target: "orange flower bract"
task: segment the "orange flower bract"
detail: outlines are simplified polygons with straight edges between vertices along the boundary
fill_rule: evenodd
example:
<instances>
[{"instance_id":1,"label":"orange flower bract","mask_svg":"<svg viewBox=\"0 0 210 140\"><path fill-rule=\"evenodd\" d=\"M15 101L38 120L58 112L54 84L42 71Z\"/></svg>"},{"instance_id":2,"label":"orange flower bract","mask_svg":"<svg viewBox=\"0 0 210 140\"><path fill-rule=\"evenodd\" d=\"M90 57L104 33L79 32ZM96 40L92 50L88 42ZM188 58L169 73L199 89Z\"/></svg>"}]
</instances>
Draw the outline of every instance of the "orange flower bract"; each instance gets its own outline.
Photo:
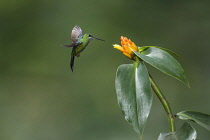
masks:
<instances>
[{"instance_id":1,"label":"orange flower bract","mask_svg":"<svg viewBox=\"0 0 210 140\"><path fill-rule=\"evenodd\" d=\"M113 45L114 47L115 48L121 51L124 55L133 60L135 55L133 52L134 51L138 52L136 51L138 51L138 47L136 46L134 42L133 42L129 39L126 37L121 36L120 41L121 39L121 45L123 46L121 46L117 44Z\"/></svg>"}]
</instances>

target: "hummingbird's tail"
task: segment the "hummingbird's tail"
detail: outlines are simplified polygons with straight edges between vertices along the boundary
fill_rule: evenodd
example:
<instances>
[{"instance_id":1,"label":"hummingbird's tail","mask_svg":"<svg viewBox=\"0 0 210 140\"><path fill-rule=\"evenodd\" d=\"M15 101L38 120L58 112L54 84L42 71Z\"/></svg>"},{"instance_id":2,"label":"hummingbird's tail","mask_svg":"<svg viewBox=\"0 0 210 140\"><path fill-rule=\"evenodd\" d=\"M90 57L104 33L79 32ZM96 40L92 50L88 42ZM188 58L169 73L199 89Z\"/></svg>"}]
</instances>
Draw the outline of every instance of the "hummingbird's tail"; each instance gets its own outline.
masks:
<instances>
[{"instance_id":1,"label":"hummingbird's tail","mask_svg":"<svg viewBox=\"0 0 210 140\"><path fill-rule=\"evenodd\" d=\"M75 56L73 50L72 51L71 57L70 66L73 73L74 64L74 60Z\"/></svg>"}]
</instances>

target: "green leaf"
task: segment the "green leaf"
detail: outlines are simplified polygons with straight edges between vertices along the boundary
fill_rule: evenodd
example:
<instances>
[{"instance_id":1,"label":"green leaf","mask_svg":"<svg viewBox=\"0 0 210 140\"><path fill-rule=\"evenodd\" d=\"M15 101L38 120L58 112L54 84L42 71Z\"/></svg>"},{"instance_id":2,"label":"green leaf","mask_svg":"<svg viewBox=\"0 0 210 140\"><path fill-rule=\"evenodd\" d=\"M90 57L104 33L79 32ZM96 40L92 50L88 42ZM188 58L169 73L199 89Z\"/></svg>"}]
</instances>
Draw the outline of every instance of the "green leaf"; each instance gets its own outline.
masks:
<instances>
[{"instance_id":1,"label":"green leaf","mask_svg":"<svg viewBox=\"0 0 210 140\"><path fill-rule=\"evenodd\" d=\"M133 64L124 64L118 67L115 83L116 85L116 91L117 95L118 103L123 113L125 118L133 127L135 131L139 134L141 140L142 138L144 129L151 107L152 103L152 99L151 86L147 70L143 62L136 62Z\"/></svg>"},{"instance_id":2,"label":"green leaf","mask_svg":"<svg viewBox=\"0 0 210 140\"><path fill-rule=\"evenodd\" d=\"M179 58L183 58L181 56L174 52L168 49L156 46L141 46L143 47L139 47L139 50L140 52L145 50L149 48L149 47L153 47L158 48L164 51L165 51L173 56Z\"/></svg>"},{"instance_id":3,"label":"green leaf","mask_svg":"<svg viewBox=\"0 0 210 140\"><path fill-rule=\"evenodd\" d=\"M170 54L163 50L158 48L152 47L148 47L150 48L146 49L140 53L138 52L134 52L138 57L146 62L151 65L158 69L166 74L167 74L183 82L187 85L189 86L189 84L184 73L184 71L183 69L177 60L173 58Z\"/></svg>"},{"instance_id":4,"label":"green leaf","mask_svg":"<svg viewBox=\"0 0 210 140\"><path fill-rule=\"evenodd\" d=\"M189 120L193 121L203 127L210 131L210 115L198 112L192 111L184 111L180 112L176 114L180 119L185 120Z\"/></svg>"},{"instance_id":5,"label":"green leaf","mask_svg":"<svg viewBox=\"0 0 210 140\"><path fill-rule=\"evenodd\" d=\"M158 138L158 140L195 140L197 136L197 134L195 130L190 124L185 122L180 129L173 133L161 133Z\"/></svg>"}]
</instances>

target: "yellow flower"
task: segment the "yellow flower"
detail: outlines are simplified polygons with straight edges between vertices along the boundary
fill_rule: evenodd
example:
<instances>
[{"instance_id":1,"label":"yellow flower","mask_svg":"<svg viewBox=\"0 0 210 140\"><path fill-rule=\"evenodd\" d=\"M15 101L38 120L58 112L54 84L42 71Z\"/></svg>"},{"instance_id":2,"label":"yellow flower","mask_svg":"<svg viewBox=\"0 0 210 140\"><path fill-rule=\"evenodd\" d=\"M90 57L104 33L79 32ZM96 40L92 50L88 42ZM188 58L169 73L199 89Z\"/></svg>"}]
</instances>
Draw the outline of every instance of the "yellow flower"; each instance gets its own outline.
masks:
<instances>
[{"instance_id":1,"label":"yellow flower","mask_svg":"<svg viewBox=\"0 0 210 140\"><path fill-rule=\"evenodd\" d=\"M115 48L121 51L124 55L133 60L135 55L133 52L134 51L138 52L136 51L138 51L138 47L136 46L134 42L133 42L129 39L126 37L121 36L120 41L121 39L121 45L123 46L121 46L117 44L113 45L114 47Z\"/></svg>"}]
</instances>

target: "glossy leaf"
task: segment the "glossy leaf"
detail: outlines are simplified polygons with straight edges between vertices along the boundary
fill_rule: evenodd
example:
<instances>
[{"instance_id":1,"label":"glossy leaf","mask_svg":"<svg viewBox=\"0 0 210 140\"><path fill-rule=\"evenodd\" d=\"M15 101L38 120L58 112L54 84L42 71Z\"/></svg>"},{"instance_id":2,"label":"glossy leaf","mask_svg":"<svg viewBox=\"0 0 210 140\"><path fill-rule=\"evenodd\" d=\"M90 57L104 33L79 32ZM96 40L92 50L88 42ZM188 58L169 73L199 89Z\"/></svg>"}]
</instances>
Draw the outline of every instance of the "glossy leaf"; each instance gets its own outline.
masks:
<instances>
[{"instance_id":1,"label":"glossy leaf","mask_svg":"<svg viewBox=\"0 0 210 140\"><path fill-rule=\"evenodd\" d=\"M115 84L116 84L116 91L117 95L118 103L123 113L125 118L133 127L135 131L139 134L140 138L141 139L142 139L144 128L151 108L152 102L151 84L150 83L148 73L146 68L143 62L136 63L136 62L133 64L124 64L118 67Z\"/></svg>"},{"instance_id":2,"label":"glossy leaf","mask_svg":"<svg viewBox=\"0 0 210 140\"><path fill-rule=\"evenodd\" d=\"M173 133L161 133L158 138L158 140L195 140L197 136L197 134L194 128L188 123L184 123L181 127L180 129Z\"/></svg>"},{"instance_id":3,"label":"glossy leaf","mask_svg":"<svg viewBox=\"0 0 210 140\"><path fill-rule=\"evenodd\" d=\"M152 47L148 47L150 48L146 49L140 53L138 52L134 52L138 57L146 62L151 65L163 72L183 82L187 85L189 86L189 84L184 73L184 71L183 69L177 60L173 58L170 54L163 50L158 48Z\"/></svg>"},{"instance_id":4,"label":"glossy leaf","mask_svg":"<svg viewBox=\"0 0 210 140\"><path fill-rule=\"evenodd\" d=\"M203 127L210 131L210 115L198 112L192 111L184 111L180 112L176 114L180 119L185 120L189 120L193 121Z\"/></svg>"},{"instance_id":5,"label":"glossy leaf","mask_svg":"<svg viewBox=\"0 0 210 140\"><path fill-rule=\"evenodd\" d=\"M139 47L139 50L140 52L145 50L149 48L149 47L153 47L161 49L164 51L165 51L173 56L179 58L183 58L181 56L174 52L168 49L156 46L141 46L143 47Z\"/></svg>"}]
</instances>

